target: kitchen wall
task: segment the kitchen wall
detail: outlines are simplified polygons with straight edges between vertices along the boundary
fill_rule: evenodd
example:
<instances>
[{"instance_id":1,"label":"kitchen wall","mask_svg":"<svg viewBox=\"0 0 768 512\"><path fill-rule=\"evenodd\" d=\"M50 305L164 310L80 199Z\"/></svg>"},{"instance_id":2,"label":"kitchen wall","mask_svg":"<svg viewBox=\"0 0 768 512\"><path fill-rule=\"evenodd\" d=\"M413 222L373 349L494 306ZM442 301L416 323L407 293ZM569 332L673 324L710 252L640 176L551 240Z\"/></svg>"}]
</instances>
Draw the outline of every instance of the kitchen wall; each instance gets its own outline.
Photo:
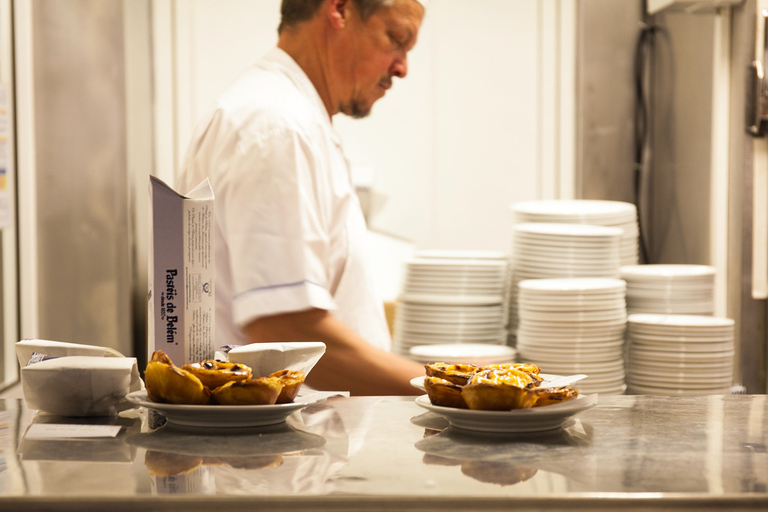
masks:
<instances>
[{"instance_id":1,"label":"kitchen wall","mask_svg":"<svg viewBox=\"0 0 768 512\"><path fill-rule=\"evenodd\" d=\"M572 197L574 193L573 131L575 46L575 2L556 0L439 0L430 3L418 44L409 56L409 77L399 81L375 107L369 119L353 120L338 115L334 121L342 137L357 180L368 189L370 228L409 241L421 248L489 249L506 251L510 250L511 203L536 198ZM178 168L192 127L232 78L275 44L279 1L189 0L155 7L156 70L169 75L155 83L159 95L170 87L177 102L169 116L175 119L174 130L158 125L158 146L176 148L158 169Z\"/></svg>"},{"instance_id":2,"label":"kitchen wall","mask_svg":"<svg viewBox=\"0 0 768 512\"><path fill-rule=\"evenodd\" d=\"M146 250L135 234L137 223L145 229L146 209L136 210L136 196L147 196L147 178L152 169L151 63L148 1L106 2L99 0L36 0L15 5L16 84L19 95L16 124L19 153L19 222L21 235L19 250L21 336L108 346L127 354L144 353L146 308Z\"/></svg>"},{"instance_id":3,"label":"kitchen wall","mask_svg":"<svg viewBox=\"0 0 768 512\"><path fill-rule=\"evenodd\" d=\"M147 175L152 173L172 183L193 126L217 95L243 69L275 44L279 0L125 0L121 2L37 0L17 5L18 79L30 101L19 111L18 124L26 134L19 146L24 158L22 241L22 335L111 345L128 353L140 346L145 327ZM635 22L628 0L432 0L416 50L409 56L410 72L376 106L371 118L359 121L339 117L336 122L359 181L369 189L371 227L400 241L391 254L402 259L404 243L426 248L510 250L511 203L532 199L589 197L627 200L627 179L617 170L625 167L631 78L628 72Z\"/></svg>"},{"instance_id":4,"label":"kitchen wall","mask_svg":"<svg viewBox=\"0 0 768 512\"><path fill-rule=\"evenodd\" d=\"M576 78L577 112L575 116L577 177L575 197L586 199L601 199L634 202L633 120L634 113L633 58L642 12L642 2L638 0L579 0L577 12L577 35Z\"/></svg>"}]
</instances>

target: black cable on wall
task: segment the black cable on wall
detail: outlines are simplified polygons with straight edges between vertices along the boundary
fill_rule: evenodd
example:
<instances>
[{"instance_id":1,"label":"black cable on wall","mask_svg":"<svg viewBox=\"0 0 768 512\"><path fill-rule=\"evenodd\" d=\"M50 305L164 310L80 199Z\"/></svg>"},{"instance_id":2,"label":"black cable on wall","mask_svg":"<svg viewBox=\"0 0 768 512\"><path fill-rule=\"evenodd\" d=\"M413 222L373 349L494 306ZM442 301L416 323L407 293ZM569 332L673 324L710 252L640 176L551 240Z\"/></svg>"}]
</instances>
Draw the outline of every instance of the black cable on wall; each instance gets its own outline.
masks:
<instances>
[{"instance_id":1,"label":"black cable on wall","mask_svg":"<svg viewBox=\"0 0 768 512\"><path fill-rule=\"evenodd\" d=\"M645 159L649 142L649 111L646 87L646 75L656 29L652 18L647 11L647 0L642 1L642 18L635 48L634 61L635 106L634 115L634 200L638 213L640 256L643 263L650 263L648 245L644 223L643 192L643 173L646 164Z\"/></svg>"}]
</instances>

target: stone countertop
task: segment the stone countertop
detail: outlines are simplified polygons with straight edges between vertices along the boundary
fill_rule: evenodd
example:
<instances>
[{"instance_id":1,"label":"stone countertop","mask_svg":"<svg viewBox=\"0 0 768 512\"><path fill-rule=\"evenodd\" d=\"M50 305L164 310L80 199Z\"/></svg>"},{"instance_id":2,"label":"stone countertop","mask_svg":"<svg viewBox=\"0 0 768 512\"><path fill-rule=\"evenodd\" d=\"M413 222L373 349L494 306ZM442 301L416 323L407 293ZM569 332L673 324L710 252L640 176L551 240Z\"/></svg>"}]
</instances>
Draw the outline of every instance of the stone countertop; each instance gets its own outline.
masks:
<instances>
[{"instance_id":1,"label":"stone countertop","mask_svg":"<svg viewBox=\"0 0 768 512\"><path fill-rule=\"evenodd\" d=\"M332 398L292 414L286 423L269 427L186 429L169 424L152 429L163 420L141 408L124 411L119 417L75 419L49 416L27 409L22 398L0 399L0 510L110 510L273 510L416 510L613 510L768 510L768 401L764 395L725 396L600 396L596 407L579 414L565 429L527 434L494 434L465 431L449 426L445 419L416 405L412 397L370 397ZM117 437L94 439L33 439L27 435L31 424L120 424Z\"/></svg>"}]
</instances>

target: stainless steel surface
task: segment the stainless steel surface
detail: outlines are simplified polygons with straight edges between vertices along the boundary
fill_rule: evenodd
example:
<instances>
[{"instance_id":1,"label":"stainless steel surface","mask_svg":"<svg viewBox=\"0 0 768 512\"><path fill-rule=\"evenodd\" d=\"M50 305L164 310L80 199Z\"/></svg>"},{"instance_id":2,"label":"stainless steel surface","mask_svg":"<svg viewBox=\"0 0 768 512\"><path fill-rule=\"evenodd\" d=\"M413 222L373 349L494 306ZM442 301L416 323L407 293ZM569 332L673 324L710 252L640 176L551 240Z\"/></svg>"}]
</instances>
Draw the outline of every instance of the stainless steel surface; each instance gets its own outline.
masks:
<instances>
[{"instance_id":1,"label":"stainless steel surface","mask_svg":"<svg viewBox=\"0 0 768 512\"><path fill-rule=\"evenodd\" d=\"M651 127L652 175L650 179L649 244L649 255L651 263L711 264L710 223L702 220L710 218L711 211L712 117L714 30L713 18L709 15L698 16L675 12L654 17L657 29L652 52L652 78ZM743 102L739 112L744 111Z\"/></svg>"},{"instance_id":2,"label":"stainless steel surface","mask_svg":"<svg viewBox=\"0 0 768 512\"><path fill-rule=\"evenodd\" d=\"M577 180L575 198L612 200L634 202L633 182L635 165L633 159L633 111L634 107L633 54L642 12L642 2L638 0L580 0L577 4L577 27L576 126L576 156Z\"/></svg>"},{"instance_id":3,"label":"stainless steel surface","mask_svg":"<svg viewBox=\"0 0 768 512\"><path fill-rule=\"evenodd\" d=\"M597 407L581 414L573 425L564 430L512 436L469 433L446 427L443 419L418 407L411 397L334 398L294 415L282 426L232 431L149 430L146 414L133 409L107 422L124 426L117 439L61 440L34 440L24 438L30 423L73 423L72 419L38 416L24 408L23 400L4 399L4 413L7 424L2 451L7 463L0 489L0 510L42 510L55 504L56 510L436 510L615 510L765 510L768 504L768 399L763 395L689 397L631 396L601 397Z\"/></svg>"},{"instance_id":4,"label":"stainless steel surface","mask_svg":"<svg viewBox=\"0 0 768 512\"><path fill-rule=\"evenodd\" d=\"M756 9L757 22L756 47L756 54L749 68L749 77L746 97L747 111L747 131L750 135L761 137L765 135L768 122L768 115L766 97L765 66L765 60L768 43L766 27L768 27L768 13Z\"/></svg>"},{"instance_id":5,"label":"stainless steel surface","mask_svg":"<svg viewBox=\"0 0 768 512\"><path fill-rule=\"evenodd\" d=\"M151 102L136 97L135 91L151 81L149 73L141 74L139 68L150 69L148 46L144 55L136 56L136 44L129 41L137 7L147 2L131 2L132 6L98 0L34 0L32 4L32 26L36 164L37 238L38 255L21 258L22 264L37 261L39 320L35 337L108 346L127 354L134 354L134 330L137 326L142 336L145 313L140 309L136 320L133 315L137 268L142 266L143 255L137 264L134 254L134 176L147 176L152 170L132 156L152 153L141 140L151 140ZM146 177L142 182L141 193L146 196ZM139 306L145 310L146 291Z\"/></svg>"},{"instance_id":6,"label":"stainless steel surface","mask_svg":"<svg viewBox=\"0 0 768 512\"><path fill-rule=\"evenodd\" d=\"M766 365L768 361L768 303L764 300L755 300L752 295L753 246L752 248L754 208L765 208L765 205L753 205L754 174L753 145L766 143L765 139L755 139L744 133L742 109L748 88L747 75L741 72L754 57L756 32L755 13L757 9L757 0L748 0L742 5L733 9L731 51L734 64L731 76L731 100L729 181L729 245L728 264L731 275L742 277L729 280L728 293L728 316L735 319L738 351L735 373L750 393L765 392L767 388Z\"/></svg>"}]
</instances>

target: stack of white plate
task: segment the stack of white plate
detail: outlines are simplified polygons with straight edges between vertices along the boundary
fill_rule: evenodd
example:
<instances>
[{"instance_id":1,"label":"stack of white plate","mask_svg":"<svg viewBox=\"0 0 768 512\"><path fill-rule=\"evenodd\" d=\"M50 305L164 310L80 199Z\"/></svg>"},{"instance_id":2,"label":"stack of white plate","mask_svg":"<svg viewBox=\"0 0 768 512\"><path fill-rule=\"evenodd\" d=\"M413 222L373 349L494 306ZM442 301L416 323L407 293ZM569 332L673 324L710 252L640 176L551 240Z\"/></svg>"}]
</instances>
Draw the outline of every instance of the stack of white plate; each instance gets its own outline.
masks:
<instances>
[{"instance_id":1,"label":"stack of white plate","mask_svg":"<svg viewBox=\"0 0 768 512\"><path fill-rule=\"evenodd\" d=\"M511 331L515 331L517 324L517 283L527 279L567 278L574 277L597 277L618 278L620 265L619 248L622 229L611 227L573 224L526 223L515 225L513 233L512 280L511 286L509 326Z\"/></svg>"},{"instance_id":2,"label":"stack of white plate","mask_svg":"<svg viewBox=\"0 0 768 512\"><path fill-rule=\"evenodd\" d=\"M715 267L700 265L668 264L648 264L644 265L622 266L620 275L627 283L627 303L628 313L714 315L714 307Z\"/></svg>"},{"instance_id":3,"label":"stack of white plate","mask_svg":"<svg viewBox=\"0 0 768 512\"><path fill-rule=\"evenodd\" d=\"M732 385L734 350L734 323L733 319L695 315L676 315L632 314L628 318L627 341L627 372L628 394L691 395L728 394Z\"/></svg>"},{"instance_id":4,"label":"stack of white plate","mask_svg":"<svg viewBox=\"0 0 768 512\"><path fill-rule=\"evenodd\" d=\"M625 295L626 286L623 280L607 278L572 278L568 279L546 279L526 280L519 283L519 326L517 334L518 359L536 364L546 373L566 375L581 373L589 376L576 385L583 393L623 394L625 388L625 379L623 355L626 320Z\"/></svg>"},{"instance_id":5,"label":"stack of white plate","mask_svg":"<svg viewBox=\"0 0 768 512\"><path fill-rule=\"evenodd\" d=\"M620 251L622 265L633 265L639 262L638 249L639 230L637 219L637 210L634 204L617 201L591 200L540 200L517 203L512 206L515 216L516 222L525 223L536 222L559 223L572 223L598 225L622 228L623 233L621 238Z\"/></svg>"},{"instance_id":6,"label":"stack of white plate","mask_svg":"<svg viewBox=\"0 0 768 512\"><path fill-rule=\"evenodd\" d=\"M500 252L478 251L419 251L414 258L406 262L404 279L395 314L393 344L396 352L408 356L410 348L420 345L462 343L505 344L507 335L505 326L508 312L509 268L508 255Z\"/></svg>"}]
</instances>

